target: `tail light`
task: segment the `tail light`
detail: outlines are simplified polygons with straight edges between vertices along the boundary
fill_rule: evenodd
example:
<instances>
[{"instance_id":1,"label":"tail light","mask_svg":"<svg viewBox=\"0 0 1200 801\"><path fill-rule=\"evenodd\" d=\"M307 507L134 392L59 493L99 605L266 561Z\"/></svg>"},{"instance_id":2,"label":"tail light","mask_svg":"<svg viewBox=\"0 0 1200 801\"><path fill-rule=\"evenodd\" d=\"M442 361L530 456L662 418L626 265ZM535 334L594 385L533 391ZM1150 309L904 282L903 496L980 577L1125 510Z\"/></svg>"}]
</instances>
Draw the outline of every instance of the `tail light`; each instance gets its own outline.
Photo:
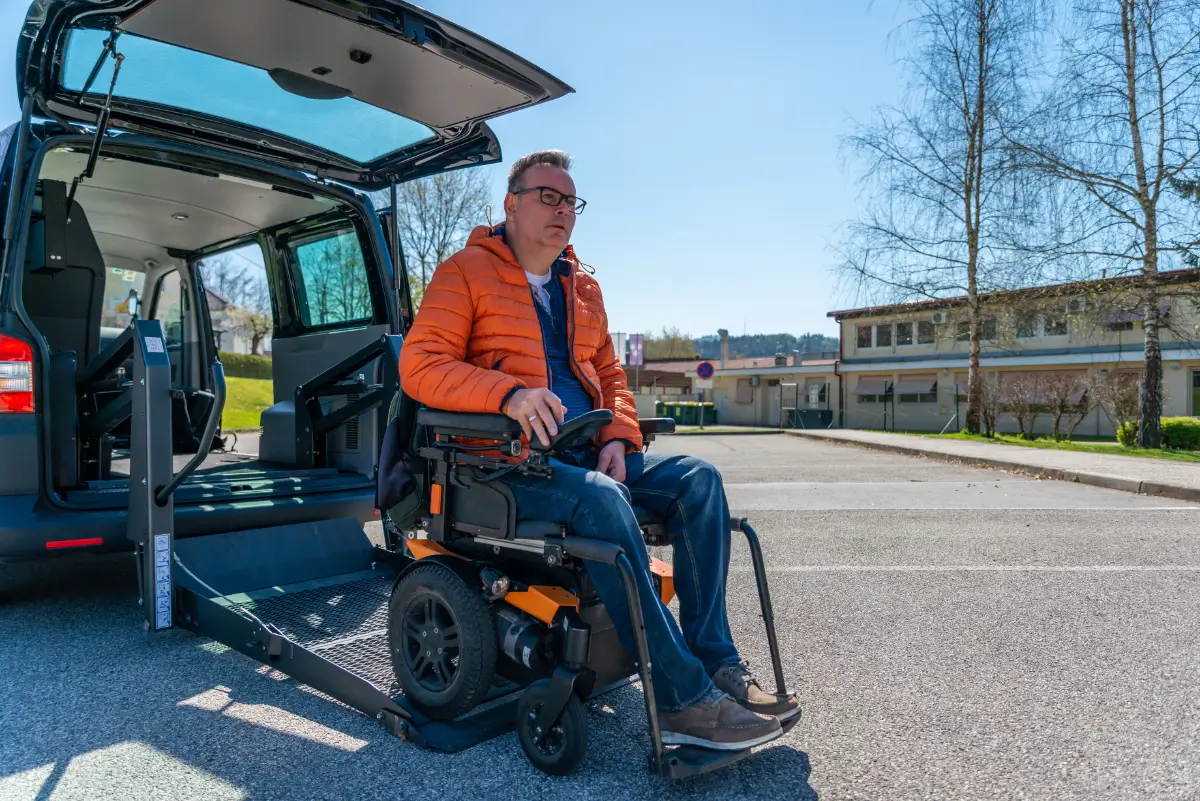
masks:
<instances>
[{"instance_id":1,"label":"tail light","mask_svg":"<svg viewBox=\"0 0 1200 801\"><path fill-rule=\"evenodd\" d=\"M0 413L26 413L34 411L33 384L33 359L31 346L23 341L0 333Z\"/></svg>"}]
</instances>

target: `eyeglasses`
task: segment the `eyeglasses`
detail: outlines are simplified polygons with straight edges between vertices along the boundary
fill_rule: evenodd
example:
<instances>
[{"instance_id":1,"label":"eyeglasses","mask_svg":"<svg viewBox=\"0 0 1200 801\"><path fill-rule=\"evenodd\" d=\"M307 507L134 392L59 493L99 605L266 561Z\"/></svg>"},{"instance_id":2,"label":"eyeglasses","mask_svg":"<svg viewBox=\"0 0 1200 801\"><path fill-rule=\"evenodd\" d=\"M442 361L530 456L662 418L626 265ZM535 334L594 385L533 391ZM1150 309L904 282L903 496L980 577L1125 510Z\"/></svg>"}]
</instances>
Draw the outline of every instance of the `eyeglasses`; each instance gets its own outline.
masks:
<instances>
[{"instance_id":1,"label":"eyeglasses","mask_svg":"<svg viewBox=\"0 0 1200 801\"><path fill-rule=\"evenodd\" d=\"M586 206L586 201L571 195L567 195L553 188L544 186L537 186L515 191L511 194L520 195L531 192L539 192L539 198L543 204L556 208L565 202L571 207L571 211L576 215L581 214Z\"/></svg>"}]
</instances>

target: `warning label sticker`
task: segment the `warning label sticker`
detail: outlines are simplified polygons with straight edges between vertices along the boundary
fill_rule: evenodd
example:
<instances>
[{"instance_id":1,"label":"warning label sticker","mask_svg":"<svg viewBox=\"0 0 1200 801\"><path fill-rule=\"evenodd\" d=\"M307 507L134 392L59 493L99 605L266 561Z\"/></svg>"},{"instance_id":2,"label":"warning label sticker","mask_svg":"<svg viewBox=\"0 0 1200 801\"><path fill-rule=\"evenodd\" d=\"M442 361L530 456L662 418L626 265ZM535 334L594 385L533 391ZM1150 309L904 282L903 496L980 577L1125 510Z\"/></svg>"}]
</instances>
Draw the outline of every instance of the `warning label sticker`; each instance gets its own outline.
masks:
<instances>
[{"instance_id":1,"label":"warning label sticker","mask_svg":"<svg viewBox=\"0 0 1200 801\"><path fill-rule=\"evenodd\" d=\"M162 339L158 337L147 337L145 341L147 351L153 353L164 353L164 344Z\"/></svg>"},{"instance_id":2,"label":"warning label sticker","mask_svg":"<svg viewBox=\"0 0 1200 801\"><path fill-rule=\"evenodd\" d=\"M172 624L171 594L170 547L170 534L159 534L154 536L155 566L154 570L155 594L156 628L160 629L169 628Z\"/></svg>"}]
</instances>

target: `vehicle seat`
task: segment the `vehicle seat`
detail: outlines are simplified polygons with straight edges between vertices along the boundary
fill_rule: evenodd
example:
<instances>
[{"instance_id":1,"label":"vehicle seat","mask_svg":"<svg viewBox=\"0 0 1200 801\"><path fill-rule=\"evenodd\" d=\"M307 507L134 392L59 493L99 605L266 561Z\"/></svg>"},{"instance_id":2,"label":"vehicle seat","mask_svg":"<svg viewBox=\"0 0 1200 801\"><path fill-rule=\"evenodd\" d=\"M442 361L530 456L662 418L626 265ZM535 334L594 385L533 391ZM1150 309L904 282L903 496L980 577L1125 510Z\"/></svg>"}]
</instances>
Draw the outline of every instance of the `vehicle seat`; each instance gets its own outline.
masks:
<instances>
[{"instance_id":1,"label":"vehicle seat","mask_svg":"<svg viewBox=\"0 0 1200 801\"><path fill-rule=\"evenodd\" d=\"M22 299L26 311L46 341L52 353L71 351L75 353L78 369L83 370L99 354L106 268L100 249L82 207L74 201L67 209L66 185L62 182L42 181L42 215L32 221L23 279Z\"/></svg>"}]
</instances>

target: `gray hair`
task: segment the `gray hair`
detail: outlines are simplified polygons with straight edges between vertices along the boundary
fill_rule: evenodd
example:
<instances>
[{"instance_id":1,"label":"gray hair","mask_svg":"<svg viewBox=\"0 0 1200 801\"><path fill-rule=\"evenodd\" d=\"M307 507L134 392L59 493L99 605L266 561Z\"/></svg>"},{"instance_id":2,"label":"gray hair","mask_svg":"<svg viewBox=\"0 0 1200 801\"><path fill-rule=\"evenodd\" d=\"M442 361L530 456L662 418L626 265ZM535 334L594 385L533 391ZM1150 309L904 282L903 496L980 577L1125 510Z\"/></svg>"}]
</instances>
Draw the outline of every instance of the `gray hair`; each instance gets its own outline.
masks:
<instances>
[{"instance_id":1,"label":"gray hair","mask_svg":"<svg viewBox=\"0 0 1200 801\"><path fill-rule=\"evenodd\" d=\"M567 171L571 169L573 161L569 154L561 150L543 150L531 153L521 157L512 165L508 177L507 191L511 193L522 189L520 181L524 173L532 167L542 165L557 167Z\"/></svg>"}]
</instances>

